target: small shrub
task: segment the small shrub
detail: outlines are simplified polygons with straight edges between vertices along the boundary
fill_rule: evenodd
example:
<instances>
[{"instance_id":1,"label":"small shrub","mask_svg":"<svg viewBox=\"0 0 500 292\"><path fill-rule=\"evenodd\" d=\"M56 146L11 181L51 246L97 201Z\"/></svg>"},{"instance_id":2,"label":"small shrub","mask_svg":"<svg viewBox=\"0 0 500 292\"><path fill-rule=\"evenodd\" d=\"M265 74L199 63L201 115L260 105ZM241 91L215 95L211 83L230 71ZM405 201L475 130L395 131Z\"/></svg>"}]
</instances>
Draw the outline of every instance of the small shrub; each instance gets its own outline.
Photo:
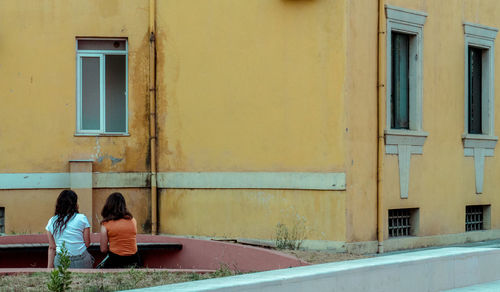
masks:
<instances>
[{"instance_id":1,"label":"small shrub","mask_svg":"<svg viewBox=\"0 0 500 292\"><path fill-rule=\"evenodd\" d=\"M63 242L59 255L60 259L60 265L51 272L50 275L49 282L47 283L47 287L50 291L59 292L63 292L68 290L71 283L71 272L68 270L70 265L70 260L68 251Z\"/></svg>"},{"instance_id":2,"label":"small shrub","mask_svg":"<svg viewBox=\"0 0 500 292\"><path fill-rule=\"evenodd\" d=\"M279 223L276 226L276 247L280 249L289 249L296 250L300 248L305 238L306 230L303 221L298 221L293 224L291 231L285 224Z\"/></svg>"}]
</instances>

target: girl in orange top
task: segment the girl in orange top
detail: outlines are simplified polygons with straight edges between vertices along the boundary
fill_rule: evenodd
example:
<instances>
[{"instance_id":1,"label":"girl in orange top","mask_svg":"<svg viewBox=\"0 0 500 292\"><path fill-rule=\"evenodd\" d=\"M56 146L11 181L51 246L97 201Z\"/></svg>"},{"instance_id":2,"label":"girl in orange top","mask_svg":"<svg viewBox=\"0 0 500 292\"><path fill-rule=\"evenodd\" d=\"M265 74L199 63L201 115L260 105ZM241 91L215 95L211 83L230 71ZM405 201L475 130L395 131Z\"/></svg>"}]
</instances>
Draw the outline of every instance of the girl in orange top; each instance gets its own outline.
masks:
<instances>
[{"instance_id":1,"label":"girl in orange top","mask_svg":"<svg viewBox=\"0 0 500 292\"><path fill-rule=\"evenodd\" d=\"M131 213L127 210L125 200L122 194L117 192L110 195L107 199L101 213L103 219L101 223L100 244L100 248L101 252L108 253L106 257L98 267L105 268L118 268L139 267L140 261L137 251L136 235L137 231L137 224Z\"/></svg>"}]
</instances>

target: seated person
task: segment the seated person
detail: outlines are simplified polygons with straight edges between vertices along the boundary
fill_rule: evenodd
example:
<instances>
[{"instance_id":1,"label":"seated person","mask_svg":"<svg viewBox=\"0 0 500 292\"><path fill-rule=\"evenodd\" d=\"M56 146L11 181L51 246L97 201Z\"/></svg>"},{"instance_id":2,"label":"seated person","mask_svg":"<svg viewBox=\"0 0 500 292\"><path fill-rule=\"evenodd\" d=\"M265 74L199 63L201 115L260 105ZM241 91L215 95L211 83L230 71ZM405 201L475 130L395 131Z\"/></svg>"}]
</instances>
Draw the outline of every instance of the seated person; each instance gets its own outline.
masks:
<instances>
[{"instance_id":1,"label":"seated person","mask_svg":"<svg viewBox=\"0 0 500 292\"><path fill-rule=\"evenodd\" d=\"M115 192L108 197L101 213L103 219L101 223L100 244L100 251L108 254L98 267L101 268L122 268L139 267L140 265L136 240L137 224L131 213L127 209L125 199L121 193Z\"/></svg>"},{"instance_id":2,"label":"seated person","mask_svg":"<svg viewBox=\"0 0 500 292\"><path fill-rule=\"evenodd\" d=\"M94 259L86 249L90 244L90 225L85 215L78 212L77 194L71 190L63 190L59 195L57 199L54 215L49 221L46 227L49 244L48 255L48 269L60 266L60 256L63 244L67 250L70 261L70 268L93 268Z\"/></svg>"}]
</instances>

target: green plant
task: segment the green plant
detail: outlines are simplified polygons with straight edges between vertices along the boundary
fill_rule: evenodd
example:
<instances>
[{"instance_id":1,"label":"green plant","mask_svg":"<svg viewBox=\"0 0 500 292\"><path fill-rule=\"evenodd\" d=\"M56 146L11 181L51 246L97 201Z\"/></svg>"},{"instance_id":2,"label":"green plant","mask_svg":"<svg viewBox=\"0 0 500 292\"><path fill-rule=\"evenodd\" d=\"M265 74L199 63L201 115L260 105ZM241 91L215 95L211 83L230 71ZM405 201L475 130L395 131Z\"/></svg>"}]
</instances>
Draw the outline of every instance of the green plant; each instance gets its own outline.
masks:
<instances>
[{"instance_id":1,"label":"green plant","mask_svg":"<svg viewBox=\"0 0 500 292\"><path fill-rule=\"evenodd\" d=\"M221 277L231 276L235 274L229 267L227 264L221 264L218 270L217 270L213 273L212 277L216 278Z\"/></svg>"},{"instance_id":2,"label":"green plant","mask_svg":"<svg viewBox=\"0 0 500 292\"><path fill-rule=\"evenodd\" d=\"M59 255L60 261L60 265L51 272L50 275L49 281L47 284L49 291L59 292L63 292L68 290L71 283L71 272L68 270L70 265L70 260L68 251L63 242Z\"/></svg>"},{"instance_id":3,"label":"green plant","mask_svg":"<svg viewBox=\"0 0 500 292\"><path fill-rule=\"evenodd\" d=\"M93 292L100 291L98 292L112 291L107 286L105 280L106 277L104 273L100 272L98 273L86 275L89 277L83 282L86 282L86 285L83 291L88 292Z\"/></svg>"},{"instance_id":4,"label":"green plant","mask_svg":"<svg viewBox=\"0 0 500 292\"><path fill-rule=\"evenodd\" d=\"M195 281L203 279L202 278L200 274L196 273L191 273L188 275L188 279L191 281Z\"/></svg>"},{"instance_id":5,"label":"green plant","mask_svg":"<svg viewBox=\"0 0 500 292\"><path fill-rule=\"evenodd\" d=\"M292 226L291 231L285 224L279 223L276 226L276 247L280 249L289 249L296 250L300 248L306 236L306 231L303 220L298 220Z\"/></svg>"},{"instance_id":6,"label":"green plant","mask_svg":"<svg viewBox=\"0 0 500 292\"><path fill-rule=\"evenodd\" d=\"M128 272L129 277L132 281L133 288L136 288L139 283L140 282L144 280L146 276L146 273L143 271L137 270L133 268L131 268Z\"/></svg>"}]
</instances>

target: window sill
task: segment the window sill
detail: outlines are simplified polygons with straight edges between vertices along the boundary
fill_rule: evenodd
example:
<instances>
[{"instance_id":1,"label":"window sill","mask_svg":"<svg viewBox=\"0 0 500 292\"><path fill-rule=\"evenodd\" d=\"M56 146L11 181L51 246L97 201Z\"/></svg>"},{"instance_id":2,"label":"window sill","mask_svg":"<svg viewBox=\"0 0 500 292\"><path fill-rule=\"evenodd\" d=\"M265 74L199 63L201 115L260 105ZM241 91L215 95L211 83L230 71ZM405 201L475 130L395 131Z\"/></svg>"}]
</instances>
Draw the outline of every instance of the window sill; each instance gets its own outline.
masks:
<instances>
[{"instance_id":1,"label":"window sill","mask_svg":"<svg viewBox=\"0 0 500 292\"><path fill-rule=\"evenodd\" d=\"M498 141L498 137L489 135L481 134L463 134L462 137L464 148L477 148L490 149L494 149Z\"/></svg>"},{"instance_id":2,"label":"window sill","mask_svg":"<svg viewBox=\"0 0 500 292\"><path fill-rule=\"evenodd\" d=\"M75 133L74 136L77 137L128 137L131 135L128 133Z\"/></svg>"},{"instance_id":3,"label":"window sill","mask_svg":"<svg viewBox=\"0 0 500 292\"><path fill-rule=\"evenodd\" d=\"M428 135L428 132L409 130L392 129L388 129L384 131L385 137L385 145L404 145L419 146L423 146Z\"/></svg>"}]
</instances>

